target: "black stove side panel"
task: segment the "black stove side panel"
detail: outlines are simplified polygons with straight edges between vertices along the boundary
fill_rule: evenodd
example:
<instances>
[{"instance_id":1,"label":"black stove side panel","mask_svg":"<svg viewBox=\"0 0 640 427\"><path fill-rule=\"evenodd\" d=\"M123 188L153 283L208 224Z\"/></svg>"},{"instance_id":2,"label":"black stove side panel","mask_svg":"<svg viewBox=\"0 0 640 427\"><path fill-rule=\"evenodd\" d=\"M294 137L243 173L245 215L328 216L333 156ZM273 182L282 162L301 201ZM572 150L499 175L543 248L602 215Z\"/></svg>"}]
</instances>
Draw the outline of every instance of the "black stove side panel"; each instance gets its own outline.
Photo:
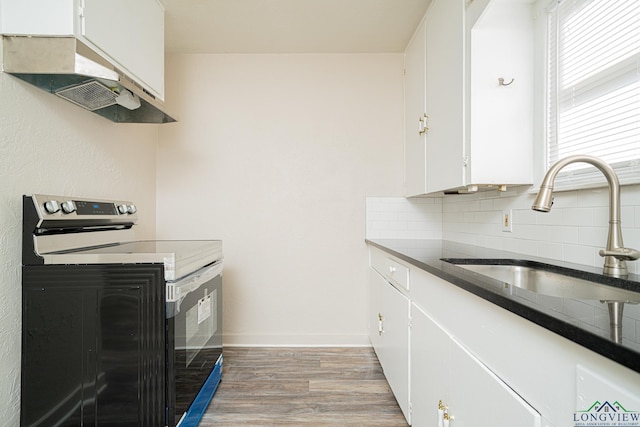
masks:
<instances>
[{"instance_id":1,"label":"black stove side panel","mask_svg":"<svg viewBox=\"0 0 640 427\"><path fill-rule=\"evenodd\" d=\"M137 265L43 265L23 267L23 306L21 426L75 425L142 426L156 427L166 425L165 368L165 301L164 268L161 264L141 264Z\"/></svg>"},{"instance_id":2,"label":"black stove side panel","mask_svg":"<svg viewBox=\"0 0 640 427\"><path fill-rule=\"evenodd\" d=\"M33 199L29 196L24 195L23 198L23 216L22 239L22 265L39 265L43 264L43 258L38 255L35 250L33 237L34 238L39 220L39 218L34 205Z\"/></svg>"}]
</instances>

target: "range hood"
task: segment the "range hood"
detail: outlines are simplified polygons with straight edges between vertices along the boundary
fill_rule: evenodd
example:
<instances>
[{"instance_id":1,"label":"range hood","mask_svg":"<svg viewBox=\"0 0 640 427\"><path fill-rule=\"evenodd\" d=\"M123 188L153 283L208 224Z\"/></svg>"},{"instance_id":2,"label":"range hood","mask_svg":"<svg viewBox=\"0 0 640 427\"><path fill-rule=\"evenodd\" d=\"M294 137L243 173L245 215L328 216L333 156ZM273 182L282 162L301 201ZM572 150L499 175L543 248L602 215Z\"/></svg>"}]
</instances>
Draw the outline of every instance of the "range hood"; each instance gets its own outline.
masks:
<instances>
[{"instance_id":1,"label":"range hood","mask_svg":"<svg viewBox=\"0 0 640 427\"><path fill-rule=\"evenodd\" d=\"M77 105L115 122L134 123L167 123L177 121L164 111L163 103L140 85L74 37L9 36L2 35L2 63L3 71L63 98Z\"/></svg>"}]
</instances>

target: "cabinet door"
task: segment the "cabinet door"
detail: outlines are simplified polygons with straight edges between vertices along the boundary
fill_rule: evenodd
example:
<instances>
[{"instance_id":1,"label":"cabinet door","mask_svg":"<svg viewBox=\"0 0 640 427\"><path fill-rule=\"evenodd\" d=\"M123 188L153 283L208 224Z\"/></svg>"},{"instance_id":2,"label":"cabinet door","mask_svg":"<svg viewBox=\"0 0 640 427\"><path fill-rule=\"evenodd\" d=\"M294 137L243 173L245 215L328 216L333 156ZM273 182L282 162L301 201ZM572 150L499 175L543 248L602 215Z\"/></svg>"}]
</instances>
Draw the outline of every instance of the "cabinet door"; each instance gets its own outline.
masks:
<instances>
[{"instance_id":1,"label":"cabinet door","mask_svg":"<svg viewBox=\"0 0 640 427\"><path fill-rule=\"evenodd\" d=\"M411 311L412 322L411 335L411 413L412 425L416 427L429 426L438 426L438 405L440 401L449 403L450 397L447 385L449 374L449 336L440 328L422 311L416 306L412 304Z\"/></svg>"},{"instance_id":2,"label":"cabinet door","mask_svg":"<svg viewBox=\"0 0 640 427\"><path fill-rule=\"evenodd\" d=\"M369 320L368 324L370 341L381 364L383 360L384 356L381 351L382 349L382 342L383 326L381 318L383 309L382 306L382 288L388 284L375 270L369 269L370 276L369 297Z\"/></svg>"},{"instance_id":3,"label":"cabinet door","mask_svg":"<svg viewBox=\"0 0 640 427\"><path fill-rule=\"evenodd\" d=\"M429 119L426 154L427 161L426 174L427 192L436 192L464 185L464 38L464 0L434 0L426 13L426 38L427 42L426 77L426 100Z\"/></svg>"},{"instance_id":4,"label":"cabinet door","mask_svg":"<svg viewBox=\"0 0 640 427\"><path fill-rule=\"evenodd\" d=\"M83 6L80 24L80 32L82 37L90 42L127 69L138 82L159 98L164 99L164 9L158 0L112 0L108 1L100 0L82 0Z\"/></svg>"},{"instance_id":5,"label":"cabinet door","mask_svg":"<svg viewBox=\"0 0 640 427\"><path fill-rule=\"evenodd\" d=\"M410 301L394 287L385 281L381 291L382 303L383 326L382 347L383 359L381 363L388 382L405 417L409 422L409 319Z\"/></svg>"},{"instance_id":6,"label":"cabinet door","mask_svg":"<svg viewBox=\"0 0 640 427\"><path fill-rule=\"evenodd\" d=\"M0 0L0 32L4 34L21 35L49 35L70 36L74 35L74 16L75 0L42 0L38 1L12 0Z\"/></svg>"},{"instance_id":7,"label":"cabinet door","mask_svg":"<svg viewBox=\"0 0 640 427\"><path fill-rule=\"evenodd\" d=\"M442 400L457 427L511 427L515 425L525 427L540 427L542 418L535 410L474 356L463 347L417 306L412 305L411 378L411 417L413 427L433 426L438 424L438 404Z\"/></svg>"},{"instance_id":8,"label":"cabinet door","mask_svg":"<svg viewBox=\"0 0 640 427\"><path fill-rule=\"evenodd\" d=\"M467 183L494 184L533 184L533 175L534 123L534 70L536 70L534 48L535 20L529 3L476 0L468 6L465 12L466 27L467 91L467 141L471 145L472 163L467 173ZM514 79L507 87L498 84L498 77L504 78L507 83Z\"/></svg>"},{"instance_id":9,"label":"cabinet door","mask_svg":"<svg viewBox=\"0 0 640 427\"><path fill-rule=\"evenodd\" d=\"M506 384L470 353L456 342L451 339L450 344L450 376L449 380L450 396L446 402L449 407L449 412L455 420L455 425L461 427L512 427L516 425L524 427L538 427L542 424L540 414L518 395Z\"/></svg>"},{"instance_id":10,"label":"cabinet door","mask_svg":"<svg viewBox=\"0 0 640 427\"><path fill-rule=\"evenodd\" d=\"M424 127L424 117L426 109L426 28L424 20L414 36L405 53L405 74L404 78L405 104L405 193L407 197L424 194L426 190L426 131Z\"/></svg>"},{"instance_id":11,"label":"cabinet door","mask_svg":"<svg viewBox=\"0 0 640 427\"><path fill-rule=\"evenodd\" d=\"M410 303L407 297L399 291L376 271L370 268L371 280L370 284L369 331L370 339L390 387L405 417L409 422L409 315Z\"/></svg>"}]
</instances>

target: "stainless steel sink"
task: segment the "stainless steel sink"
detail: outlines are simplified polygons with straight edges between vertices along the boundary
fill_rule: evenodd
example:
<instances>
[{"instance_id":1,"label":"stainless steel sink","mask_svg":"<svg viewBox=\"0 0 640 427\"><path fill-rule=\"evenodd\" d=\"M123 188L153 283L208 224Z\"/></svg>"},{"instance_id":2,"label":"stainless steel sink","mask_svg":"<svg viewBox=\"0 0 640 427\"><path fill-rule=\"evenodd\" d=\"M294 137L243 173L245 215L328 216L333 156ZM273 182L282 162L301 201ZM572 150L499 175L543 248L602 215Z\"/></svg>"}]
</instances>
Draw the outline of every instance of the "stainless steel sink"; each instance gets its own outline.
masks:
<instances>
[{"instance_id":1,"label":"stainless steel sink","mask_svg":"<svg viewBox=\"0 0 640 427\"><path fill-rule=\"evenodd\" d=\"M459 267L484 275L516 287L540 294L557 297L591 300L629 302L636 302L640 300L640 294L582 279L551 271L526 266L512 265L464 264L458 264Z\"/></svg>"},{"instance_id":2,"label":"stainless steel sink","mask_svg":"<svg viewBox=\"0 0 640 427\"><path fill-rule=\"evenodd\" d=\"M483 259L443 258L442 261L455 265L455 268L491 279L495 282L485 282L508 289L512 292L517 289L523 289L541 295L563 298L600 301L608 306L610 325L610 338L616 342L622 342L622 319L624 304L638 304L640 300L640 288L637 292L614 286L618 284L628 286L630 282L624 279L598 275L532 261L509 259Z\"/></svg>"},{"instance_id":3,"label":"stainless steel sink","mask_svg":"<svg viewBox=\"0 0 640 427\"><path fill-rule=\"evenodd\" d=\"M531 261L511 260L470 259L444 258L443 260L465 270L480 274L503 283L506 287L511 286L544 295L556 297L589 300L598 300L604 302L610 301L636 303L640 301L640 293L600 283L595 280L590 280L573 276L580 273L572 270ZM587 277L592 276L597 278L596 274L582 274ZM623 280L606 277L608 281Z\"/></svg>"}]
</instances>

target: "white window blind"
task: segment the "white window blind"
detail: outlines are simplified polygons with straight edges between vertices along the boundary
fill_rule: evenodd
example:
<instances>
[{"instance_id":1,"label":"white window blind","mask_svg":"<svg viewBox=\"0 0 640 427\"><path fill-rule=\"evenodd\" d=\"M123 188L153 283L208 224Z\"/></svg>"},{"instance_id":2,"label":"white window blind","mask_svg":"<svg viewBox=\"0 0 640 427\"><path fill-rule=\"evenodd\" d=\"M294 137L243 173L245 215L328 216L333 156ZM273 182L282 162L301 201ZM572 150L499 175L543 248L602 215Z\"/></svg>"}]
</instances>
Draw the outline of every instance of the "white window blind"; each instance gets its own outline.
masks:
<instances>
[{"instance_id":1,"label":"white window blind","mask_svg":"<svg viewBox=\"0 0 640 427\"><path fill-rule=\"evenodd\" d=\"M555 0L548 10L548 80L547 167L568 155L587 154L599 157L614 167L622 183L640 182L640 0ZM605 183L601 173L585 163L575 163L566 168L556 181L556 188L579 188Z\"/></svg>"}]
</instances>

